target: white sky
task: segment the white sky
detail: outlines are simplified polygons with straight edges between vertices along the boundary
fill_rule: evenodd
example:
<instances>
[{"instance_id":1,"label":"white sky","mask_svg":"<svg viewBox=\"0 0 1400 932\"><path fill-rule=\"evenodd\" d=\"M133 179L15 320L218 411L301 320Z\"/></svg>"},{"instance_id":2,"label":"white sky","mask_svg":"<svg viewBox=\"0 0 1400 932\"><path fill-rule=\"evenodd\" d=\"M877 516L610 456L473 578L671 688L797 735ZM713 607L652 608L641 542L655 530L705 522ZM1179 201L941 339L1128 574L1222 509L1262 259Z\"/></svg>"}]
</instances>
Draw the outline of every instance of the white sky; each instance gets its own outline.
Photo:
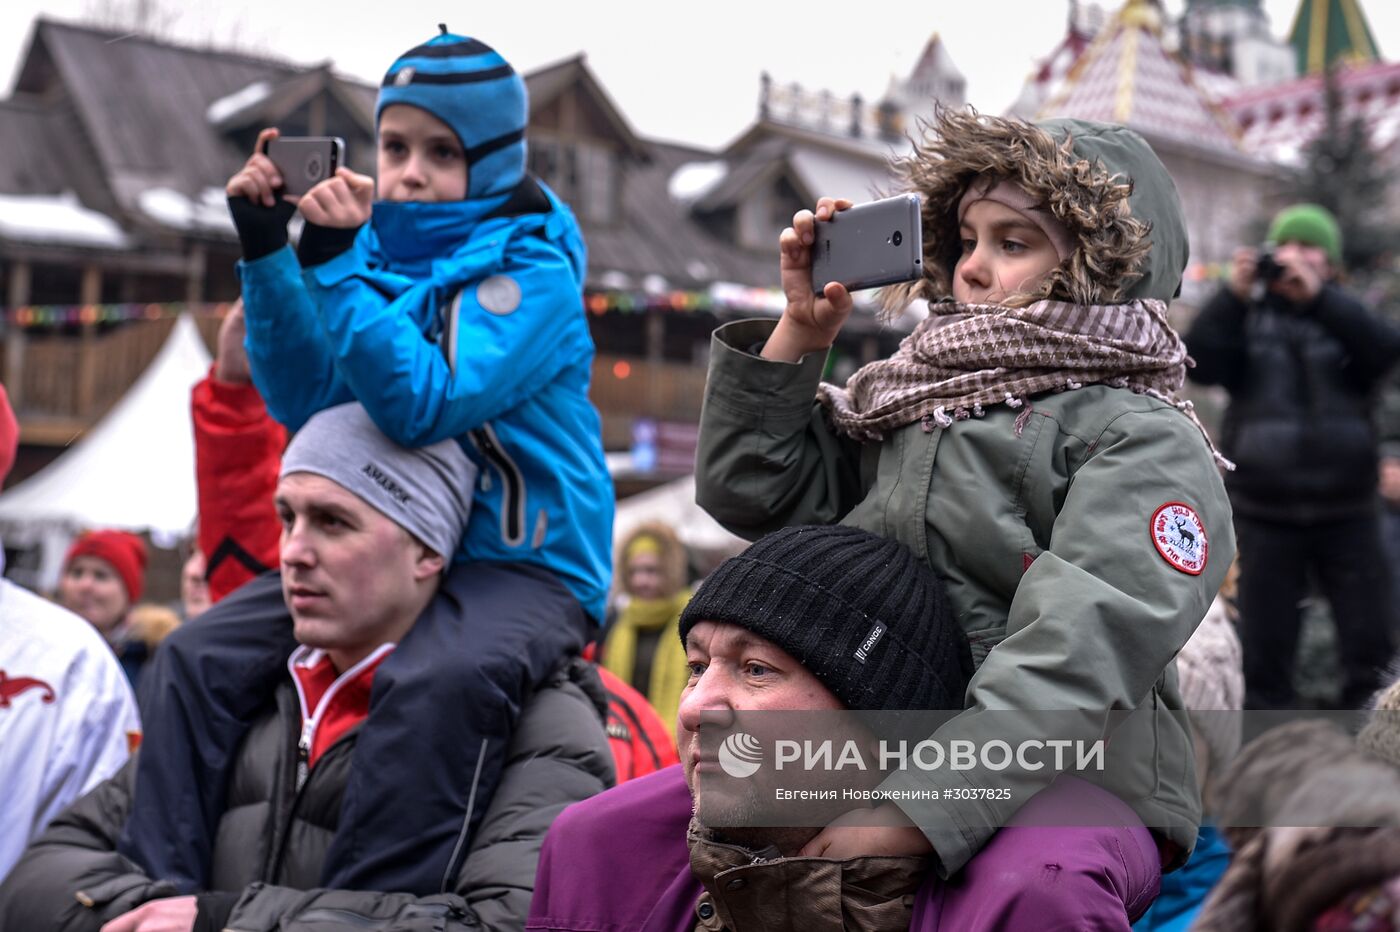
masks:
<instances>
[{"instance_id":1,"label":"white sky","mask_svg":"<svg viewBox=\"0 0 1400 932\"><path fill-rule=\"evenodd\" d=\"M967 80L970 103L994 113L1009 106L1035 61L1063 37L1068 0L870 0L864 3L782 2L775 0L705 0L681 4L668 0L496 0L488 3L441 0L335 0L329 3L292 0L144 0L173 11L175 35L198 40L235 38L243 47L307 64L330 59L344 72L375 82L399 53L435 34L437 22L490 43L523 72L584 51L592 68L638 133L717 149L738 134L755 116L760 72L767 69L777 83L799 82L813 90L824 88L841 98L858 91L868 102L879 98L893 73L907 74L929 36L938 31ZM6 95L38 14L72 20L112 6L129 7L142 0L0 0L0 77ZM1400 59L1400 4L1392 0L1360 0L1383 56ZM1290 27L1299 0L1263 0L1277 35ZM1165 0L1169 14L1179 13L1185 0ZM1119 0L1104 0L1105 7L1116 9Z\"/></svg>"}]
</instances>

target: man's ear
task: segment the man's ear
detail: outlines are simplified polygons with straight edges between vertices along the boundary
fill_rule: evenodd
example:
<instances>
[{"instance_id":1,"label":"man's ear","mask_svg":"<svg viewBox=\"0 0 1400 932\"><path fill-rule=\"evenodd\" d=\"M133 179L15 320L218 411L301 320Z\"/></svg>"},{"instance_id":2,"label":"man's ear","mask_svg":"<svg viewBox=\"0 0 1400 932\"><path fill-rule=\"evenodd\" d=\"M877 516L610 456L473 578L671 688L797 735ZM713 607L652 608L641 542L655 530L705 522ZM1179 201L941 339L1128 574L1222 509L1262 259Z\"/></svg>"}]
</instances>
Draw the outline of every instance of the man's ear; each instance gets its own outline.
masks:
<instances>
[{"instance_id":1,"label":"man's ear","mask_svg":"<svg viewBox=\"0 0 1400 932\"><path fill-rule=\"evenodd\" d=\"M414 581L422 581L436 577L442 573L446 564L445 558L425 545L419 544L420 550L414 566Z\"/></svg>"}]
</instances>

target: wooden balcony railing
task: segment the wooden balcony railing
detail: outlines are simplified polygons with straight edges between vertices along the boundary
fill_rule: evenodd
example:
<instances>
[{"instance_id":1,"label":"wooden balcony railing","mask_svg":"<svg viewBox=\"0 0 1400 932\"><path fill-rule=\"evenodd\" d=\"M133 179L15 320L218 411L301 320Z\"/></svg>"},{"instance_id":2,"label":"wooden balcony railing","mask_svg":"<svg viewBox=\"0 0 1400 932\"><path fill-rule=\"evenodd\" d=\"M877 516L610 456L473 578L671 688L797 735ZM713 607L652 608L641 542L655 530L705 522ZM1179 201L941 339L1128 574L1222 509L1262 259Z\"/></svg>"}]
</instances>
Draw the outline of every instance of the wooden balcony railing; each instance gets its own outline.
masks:
<instances>
[{"instance_id":1,"label":"wooden balcony railing","mask_svg":"<svg viewBox=\"0 0 1400 932\"><path fill-rule=\"evenodd\" d=\"M96 422L131 386L156 355L173 326L173 319L130 321L105 333L43 334L13 330L5 340L1 378L10 394L21 422L25 443L66 443ZM703 367L669 363L651 363L636 357L601 355L594 359L591 398L604 417L605 444L610 450L630 447L632 423L636 418L650 418L660 422L698 422L706 375ZM196 317L207 344L212 345L219 322L215 317Z\"/></svg>"},{"instance_id":2,"label":"wooden balcony railing","mask_svg":"<svg viewBox=\"0 0 1400 932\"><path fill-rule=\"evenodd\" d=\"M92 326L78 333L38 333L13 329L5 338L3 380L18 415L24 442L44 444L66 443L100 418L130 387L155 357L174 325L174 318L131 321L99 334ZM216 318L195 318L207 343L211 344L219 322Z\"/></svg>"},{"instance_id":3,"label":"wooden balcony railing","mask_svg":"<svg viewBox=\"0 0 1400 932\"><path fill-rule=\"evenodd\" d=\"M604 445L609 449L625 449L631 445L633 420L640 417L676 422L698 423L707 370L699 366L668 363L651 363L636 357L600 355L595 358L590 396L603 418Z\"/></svg>"}]
</instances>

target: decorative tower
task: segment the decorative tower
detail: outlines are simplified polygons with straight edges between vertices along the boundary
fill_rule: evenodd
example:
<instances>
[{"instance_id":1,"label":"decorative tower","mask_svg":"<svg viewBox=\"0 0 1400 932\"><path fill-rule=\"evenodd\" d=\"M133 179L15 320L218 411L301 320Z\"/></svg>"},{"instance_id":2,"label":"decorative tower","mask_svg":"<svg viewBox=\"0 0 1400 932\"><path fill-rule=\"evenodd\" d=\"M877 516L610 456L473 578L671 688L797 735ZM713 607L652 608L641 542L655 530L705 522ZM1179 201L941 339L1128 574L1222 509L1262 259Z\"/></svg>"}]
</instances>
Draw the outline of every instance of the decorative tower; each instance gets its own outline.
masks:
<instances>
[{"instance_id":1,"label":"decorative tower","mask_svg":"<svg viewBox=\"0 0 1400 932\"><path fill-rule=\"evenodd\" d=\"M919 119L930 119L938 105L958 109L966 103L966 79L954 64L940 36L935 32L929 39L911 73L903 79L893 78L877 109L882 136L901 135L905 129L914 129Z\"/></svg>"},{"instance_id":2,"label":"decorative tower","mask_svg":"<svg viewBox=\"0 0 1400 932\"><path fill-rule=\"evenodd\" d=\"M1298 74L1319 74L1335 63L1373 63L1381 59L1359 0L1301 0L1289 36L1289 42L1296 59Z\"/></svg>"},{"instance_id":3,"label":"decorative tower","mask_svg":"<svg viewBox=\"0 0 1400 932\"><path fill-rule=\"evenodd\" d=\"M1272 36L1268 17L1260 0L1189 0L1179 23L1181 55L1193 66L1233 78L1243 85L1274 84L1294 77L1293 48Z\"/></svg>"}]
</instances>

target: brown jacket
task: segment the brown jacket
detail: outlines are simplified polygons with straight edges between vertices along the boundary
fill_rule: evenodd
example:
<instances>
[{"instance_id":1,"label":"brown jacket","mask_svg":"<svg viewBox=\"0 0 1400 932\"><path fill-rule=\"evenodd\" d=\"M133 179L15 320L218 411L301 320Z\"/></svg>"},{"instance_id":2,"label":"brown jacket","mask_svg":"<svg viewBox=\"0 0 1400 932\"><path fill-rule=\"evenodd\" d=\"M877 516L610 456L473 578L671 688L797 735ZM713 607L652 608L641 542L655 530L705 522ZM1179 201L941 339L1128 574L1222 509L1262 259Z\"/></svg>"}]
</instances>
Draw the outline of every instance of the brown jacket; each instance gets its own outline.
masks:
<instances>
[{"instance_id":1,"label":"brown jacket","mask_svg":"<svg viewBox=\"0 0 1400 932\"><path fill-rule=\"evenodd\" d=\"M803 857L764 857L747 849L715 840L710 832L692 820L688 834L691 871L706 889L696 905L697 929L706 932L749 932L754 929L767 932L904 932L909 929L916 894L931 868L931 859L912 857L861 857L843 860Z\"/></svg>"}]
</instances>

